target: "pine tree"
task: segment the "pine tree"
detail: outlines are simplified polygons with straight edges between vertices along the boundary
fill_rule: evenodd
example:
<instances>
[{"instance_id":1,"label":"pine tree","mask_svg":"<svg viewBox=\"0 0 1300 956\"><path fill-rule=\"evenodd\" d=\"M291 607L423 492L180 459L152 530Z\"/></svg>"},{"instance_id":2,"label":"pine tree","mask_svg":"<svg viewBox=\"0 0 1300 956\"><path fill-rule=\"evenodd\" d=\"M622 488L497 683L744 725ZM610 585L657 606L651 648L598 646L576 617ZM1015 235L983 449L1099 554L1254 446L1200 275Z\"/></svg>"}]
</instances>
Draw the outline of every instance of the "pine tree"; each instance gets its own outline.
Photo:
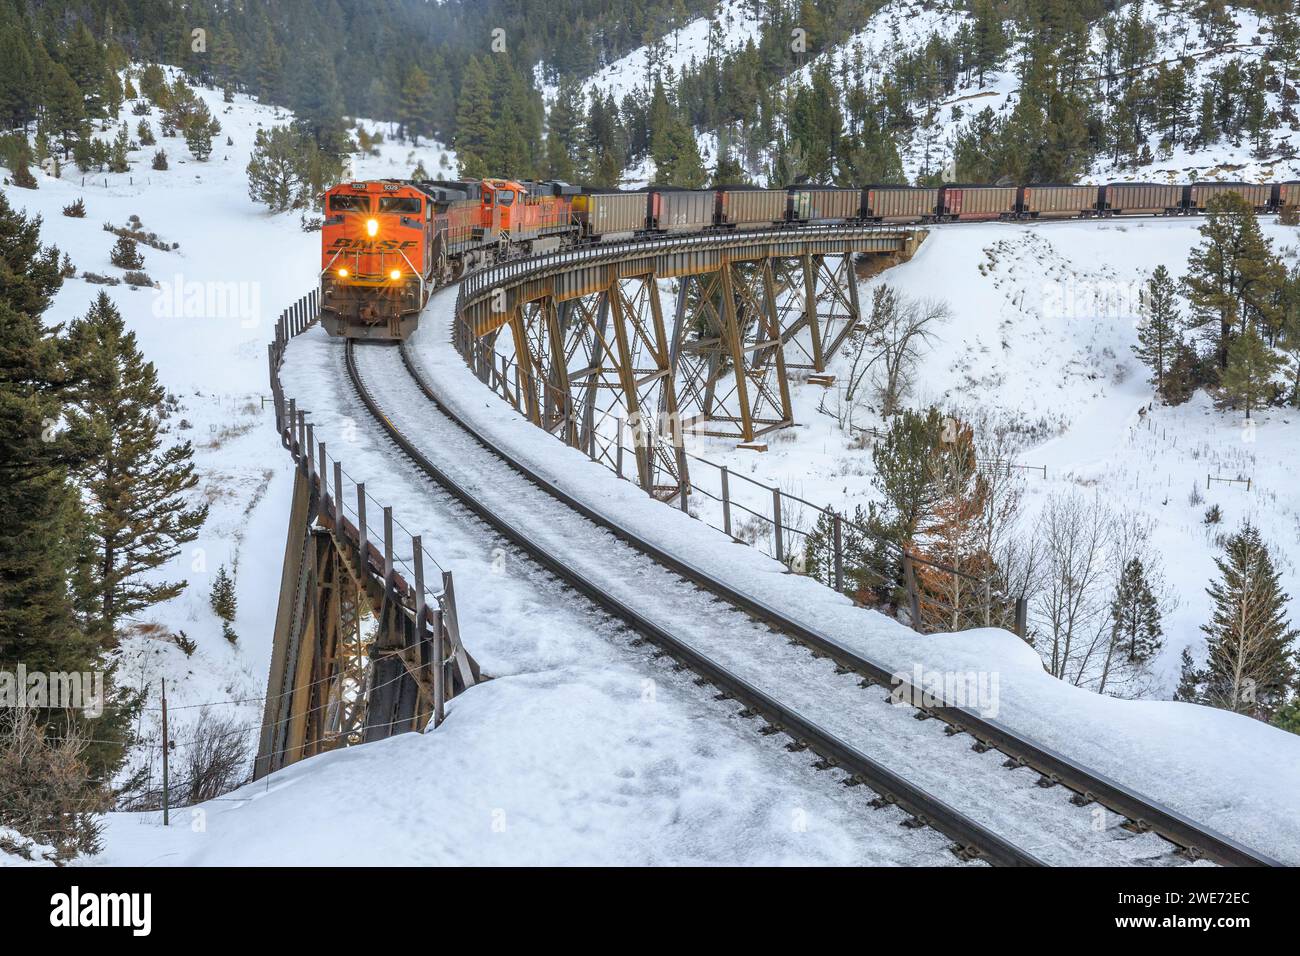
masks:
<instances>
[{"instance_id":1,"label":"pine tree","mask_svg":"<svg viewBox=\"0 0 1300 956\"><path fill-rule=\"evenodd\" d=\"M1228 366L1228 352L1234 332L1240 325L1244 311L1263 290L1255 287L1262 283L1266 287L1275 281L1276 271L1271 263L1275 258L1261 232L1253 210L1245 200L1235 193L1225 193L1212 199L1207 207L1206 221L1198 229L1204 241L1189 256L1187 275L1183 281L1193 314L1190 324L1194 329L1209 326L1219 369L1226 370Z\"/></svg>"},{"instance_id":2,"label":"pine tree","mask_svg":"<svg viewBox=\"0 0 1300 956\"><path fill-rule=\"evenodd\" d=\"M491 82L485 68L477 57L471 57L466 66L462 79L456 118L456 134L454 143L460 162L460 175L467 178L479 178L488 175L488 159L494 135L492 124L493 102Z\"/></svg>"},{"instance_id":3,"label":"pine tree","mask_svg":"<svg viewBox=\"0 0 1300 956\"><path fill-rule=\"evenodd\" d=\"M410 139L413 145L418 146L418 137L432 132L434 120L433 90L425 73L417 66L412 66L403 81L398 111L399 135Z\"/></svg>"},{"instance_id":4,"label":"pine tree","mask_svg":"<svg viewBox=\"0 0 1300 956\"><path fill-rule=\"evenodd\" d=\"M1174 700L1190 703L1202 703L1201 686L1205 679L1205 673L1195 666L1190 649L1186 647L1181 650L1179 682L1175 691Z\"/></svg>"},{"instance_id":5,"label":"pine tree","mask_svg":"<svg viewBox=\"0 0 1300 956\"><path fill-rule=\"evenodd\" d=\"M70 470L82 465L95 454L93 437L74 423L62 428L65 410L75 395L76 377L68 368L69 346L58 329L41 321L61 283L58 249L40 247L40 221L13 211L0 192L0 473L5 479L5 494L0 496L0 661L23 661L32 672L105 672L109 693L104 716L94 722L94 742L83 756L96 779L106 783L121 762L132 710L111 687L112 666L103 656L104 648L81 620L93 597L78 586L85 581L78 565L86 543L82 497L70 478ZM40 722L62 737L78 718L72 712L41 712ZM0 808L10 795L0 793Z\"/></svg>"},{"instance_id":6,"label":"pine tree","mask_svg":"<svg viewBox=\"0 0 1300 956\"><path fill-rule=\"evenodd\" d=\"M1154 372L1152 381L1161 397L1165 397L1166 373L1172 363L1178 341L1179 314L1175 299L1174 285L1164 265L1158 265L1148 280L1142 302L1143 320L1138 329L1138 345L1133 347L1134 354Z\"/></svg>"},{"instance_id":7,"label":"pine tree","mask_svg":"<svg viewBox=\"0 0 1300 956\"><path fill-rule=\"evenodd\" d=\"M110 260L113 265L129 270L138 270L144 266L144 257L139 253L136 241L128 236L120 236L110 254Z\"/></svg>"},{"instance_id":8,"label":"pine tree","mask_svg":"<svg viewBox=\"0 0 1300 956\"><path fill-rule=\"evenodd\" d=\"M1111 640L1132 664L1144 664L1155 656L1163 644L1162 636L1163 632L1158 602L1146 577L1146 571L1140 558L1133 557L1124 565L1111 606Z\"/></svg>"},{"instance_id":9,"label":"pine tree","mask_svg":"<svg viewBox=\"0 0 1300 956\"><path fill-rule=\"evenodd\" d=\"M1271 378L1281 366L1282 361L1259 336L1253 324L1247 324L1243 333L1237 336L1230 346L1228 367L1222 378L1222 387L1225 398L1233 407L1244 406L1246 419L1250 419L1252 410L1265 402L1272 391Z\"/></svg>"},{"instance_id":10,"label":"pine tree","mask_svg":"<svg viewBox=\"0 0 1300 956\"><path fill-rule=\"evenodd\" d=\"M109 166L110 170L115 173L126 173L129 169L128 155L129 141L128 126L124 120L114 140Z\"/></svg>"},{"instance_id":11,"label":"pine tree","mask_svg":"<svg viewBox=\"0 0 1300 956\"><path fill-rule=\"evenodd\" d=\"M89 524L94 542L94 586L99 600L97 623L105 639L111 641L121 620L182 593L186 581L161 581L149 573L169 563L179 553L181 545L195 538L207 514L207 505L191 507L188 500L196 483L190 442L165 447L159 431L158 413L165 395L153 365L145 360L109 296L101 291L84 318L73 321L68 335L81 381L71 419L97 437L101 452L79 471L93 503L89 511Z\"/></svg>"},{"instance_id":12,"label":"pine tree","mask_svg":"<svg viewBox=\"0 0 1300 956\"><path fill-rule=\"evenodd\" d=\"M1300 633L1291 627L1285 611L1289 597L1281 588L1279 575L1257 528L1248 523L1227 541L1225 556L1216 559L1220 578L1206 590L1215 605L1211 622L1201 628L1207 634L1208 661L1203 680L1202 700L1214 706L1268 720L1283 703L1297 676L1295 654L1290 645Z\"/></svg>"}]
</instances>

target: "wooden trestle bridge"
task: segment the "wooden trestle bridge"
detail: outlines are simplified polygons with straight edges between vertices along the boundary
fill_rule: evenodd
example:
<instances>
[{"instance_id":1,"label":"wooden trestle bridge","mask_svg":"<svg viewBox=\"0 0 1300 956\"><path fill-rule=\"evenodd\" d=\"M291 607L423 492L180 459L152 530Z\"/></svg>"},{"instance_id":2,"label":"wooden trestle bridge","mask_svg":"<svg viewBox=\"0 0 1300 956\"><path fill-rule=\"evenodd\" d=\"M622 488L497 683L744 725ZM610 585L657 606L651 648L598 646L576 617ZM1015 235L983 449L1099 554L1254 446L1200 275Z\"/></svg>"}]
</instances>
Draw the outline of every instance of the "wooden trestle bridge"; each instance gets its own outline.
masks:
<instances>
[{"instance_id":1,"label":"wooden trestle bridge","mask_svg":"<svg viewBox=\"0 0 1300 956\"><path fill-rule=\"evenodd\" d=\"M660 499L683 501L690 482L681 437L688 432L749 442L793 422L787 373L799 369L820 374L861 321L853 259L862 255L909 257L924 234L908 227L842 225L650 240L566 251L507 263L472 273L460 283L455 343L480 378L507 394L532 421L576 447L594 450L612 420L634 429L637 483ZM425 575L427 556L419 539L397 534L393 510L369 499L315 435L308 413L286 395L279 374L290 339L316 323L318 300L313 292L280 316L268 355L277 429L297 466L262 733L255 773L259 777L315 753L423 727L440 719L445 700L480 680L479 669L460 639L450 573ZM666 309L664 286L673 283L672 304Z\"/></svg>"}]
</instances>

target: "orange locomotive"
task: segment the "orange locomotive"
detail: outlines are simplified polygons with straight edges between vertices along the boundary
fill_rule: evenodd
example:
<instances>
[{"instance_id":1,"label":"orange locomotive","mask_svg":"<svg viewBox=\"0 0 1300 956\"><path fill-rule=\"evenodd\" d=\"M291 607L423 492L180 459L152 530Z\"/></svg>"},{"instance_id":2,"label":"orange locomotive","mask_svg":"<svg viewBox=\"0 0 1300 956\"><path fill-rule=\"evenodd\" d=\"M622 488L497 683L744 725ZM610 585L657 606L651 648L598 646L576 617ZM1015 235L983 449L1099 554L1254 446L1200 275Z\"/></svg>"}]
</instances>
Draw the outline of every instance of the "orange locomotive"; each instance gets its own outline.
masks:
<instances>
[{"instance_id":1,"label":"orange locomotive","mask_svg":"<svg viewBox=\"0 0 1300 956\"><path fill-rule=\"evenodd\" d=\"M322 322L329 334L357 338L404 339L412 333L433 288L455 280L467 270L489 262L546 251L570 242L577 232L569 199L548 185L536 196L522 183L491 178L480 182L359 181L340 184L325 192L321 279Z\"/></svg>"}]
</instances>

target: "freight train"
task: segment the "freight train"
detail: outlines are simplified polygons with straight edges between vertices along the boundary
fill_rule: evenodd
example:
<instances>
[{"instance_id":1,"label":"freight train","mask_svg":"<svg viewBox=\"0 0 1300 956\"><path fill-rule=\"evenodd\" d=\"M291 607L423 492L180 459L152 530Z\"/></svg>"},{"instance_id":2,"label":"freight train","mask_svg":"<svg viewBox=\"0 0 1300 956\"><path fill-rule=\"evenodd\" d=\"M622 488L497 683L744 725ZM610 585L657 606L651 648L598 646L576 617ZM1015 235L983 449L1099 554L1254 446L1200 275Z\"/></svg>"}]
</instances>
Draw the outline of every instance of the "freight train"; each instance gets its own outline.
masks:
<instances>
[{"instance_id":1,"label":"freight train","mask_svg":"<svg viewBox=\"0 0 1300 956\"><path fill-rule=\"evenodd\" d=\"M559 183L488 179L472 182L387 180L347 182L325 192L320 282L322 321L329 334L357 338L404 339L413 331L431 291L484 264L570 247L667 235L700 234L844 223L925 223L1202 214L1216 194L1235 192L1260 214L1300 206L1300 181L1269 184L1202 182L1189 184L1115 183L1104 185L1037 184L1020 186L947 184L935 187L884 185L849 188L798 185L780 189L721 187L704 191L655 187L633 192L601 191Z\"/></svg>"}]
</instances>

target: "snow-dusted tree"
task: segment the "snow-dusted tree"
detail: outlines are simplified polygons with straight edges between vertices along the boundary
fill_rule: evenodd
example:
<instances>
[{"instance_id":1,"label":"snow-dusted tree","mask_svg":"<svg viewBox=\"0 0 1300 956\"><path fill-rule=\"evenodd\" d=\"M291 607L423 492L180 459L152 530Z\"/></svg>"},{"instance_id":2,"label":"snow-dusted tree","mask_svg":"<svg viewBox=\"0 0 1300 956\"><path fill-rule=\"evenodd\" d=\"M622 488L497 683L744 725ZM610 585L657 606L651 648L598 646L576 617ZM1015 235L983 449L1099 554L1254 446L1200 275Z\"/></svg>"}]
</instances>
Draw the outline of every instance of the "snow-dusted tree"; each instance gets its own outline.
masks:
<instances>
[{"instance_id":1,"label":"snow-dusted tree","mask_svg":"<svg viewBox=\"0 0 1300 956\"><path fill-rule=\"evenodd\" d=\"M1159 603L1147 577L1141 558L1134 557L1128 561L1122 570L1117 590L1111 604L1112 640L1130 664L1144 664L1160 650L1163 632Z\"/></svg>"},{"instance_id":2,"label":"snow-dusted tree","mask_svg":"<svg viewBox=\"0 0 1300 956\"><path fill-rule=\"evenodd\" d=\"M197 484L190 442L165 447L159 431L158 411L165 396L153 365L145 360L109 296L101 291L86 315L71 324L69 336L79 386L76 408L68 413L72 423L97 437L99 452L79 473L91 503L88 509L89 533L94 542L94 588L99 601L98 625L109 640L118 621L180 593L186 582L160 580L152 573L172 562L183 543L193 540L207 515L207 505L191 506L190 493Z\"/></svg>"},{"instance_id":3,"label":"snow-dusted tree","mask_svg":"<svg viewBox=\"0 0 1300 956\"><path fill-rule=\"evenodd\" d=\"M1207 634L1208 662L1200 681L1199 697L1204 703L1267 720L1283 705L1297 678L1297 660L1291 645L1300 632L1291 627L1285 610L1290 597L1283 591L1270 554L1257 528L1248 523L1228 540L1224 556L1216 560L1220 577L1206 590L1215 605L1211 622L1201 628Z\"/></svg>"},{"instance_id":4,"label":"snow-dusted tree","mask_svg":"<svg viewBox=\"0 0 1300 956\"><path fill-rule=\"evenodd\" d=\"M1143 319L1138 329L1138 344L1132 347L1135 355L1152 370L1152 381L1161 397L1165 397L1165 377L1173 361L1175 349L1179 341L1179 312L1176 302L1174 284L1165 266L1158 265L1148 280L1143 291L1142 306Z\"/></svg>"},{"instance_id":5,"label":"snow-dusted tree","mask_svg":"<svg viewBox=\"0 0 1300 956\"><path fill-rule=\"evenodd\" d=\"M1244 407L1246 419L1250 419L1252 410L1267 401L1272 392L1271 379L1283 364L1282 359L1258 336L1253 323L1248 323L1242 333L1235 338L1229 350L1229 364L1222 378L1223 395L1226 401L1234 407Z\"/></svg>"},{"instance_id":6,"label":"snow-dusted tree","mask_svg":"<svg viewBox=\"0 0 1300 956\"><path fill-rule=\"evenodd\" d=\"M932 326L950 316L950 310L946 303L935 300L916 300L899 297L889 286L881 284L873 293L872 314L868 321L869 334L873 337L873 347L877 358L875 378L880 414L885 417L894 414L909 388L922 345L929 341L933 334Z\"/></svg>"}]
</instances>

